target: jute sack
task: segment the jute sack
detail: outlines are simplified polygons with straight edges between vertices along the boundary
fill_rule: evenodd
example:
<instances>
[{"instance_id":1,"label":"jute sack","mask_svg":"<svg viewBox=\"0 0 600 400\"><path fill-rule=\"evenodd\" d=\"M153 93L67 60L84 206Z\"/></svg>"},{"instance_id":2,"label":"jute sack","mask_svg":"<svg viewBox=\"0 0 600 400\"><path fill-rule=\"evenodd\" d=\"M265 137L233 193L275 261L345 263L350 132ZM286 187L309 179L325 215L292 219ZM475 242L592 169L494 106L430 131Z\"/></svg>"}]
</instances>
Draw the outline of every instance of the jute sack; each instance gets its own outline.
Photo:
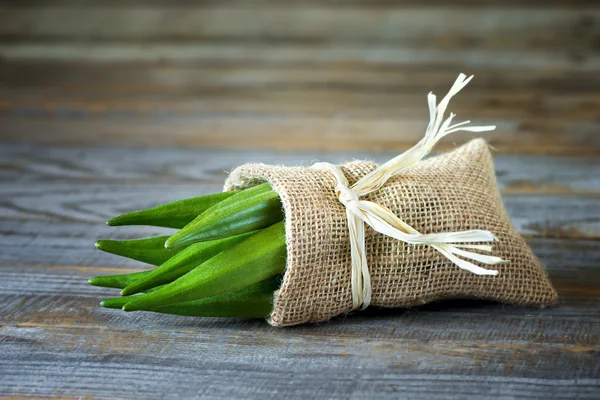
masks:
<instances>
[{"instance_id":1,"label":"jute sack","mask_svg":"<svg viewBox=\"0 0 600 400\"><path fill-rule=\"evenodd\" d=\"M382 188L364 198L386 207L423 234L483 229L493 233L499 241L493 243L493 253L509 262L496 265L498 276L476 275L459 268L429 246L408 244L381 234L367 226L365 241L372 291L371 305L381 307L409 307L441 299L472 298L486 299L526 306L541 307L552 304L558 298L545 271L524 241L512 226L497 186L491 154L485 140L476 139L454 151L422 161L388 180ZM261 164L245 164L234 170L227 179L225 190L250 187L267 181L279 195L285 211L287 254L287 265L281 287L274 295L274 308L269 320L274 327L324 321L352 310L351 269L351 255L346 211L335 193L336 180L330 172L312 168L272 166ZM343 165L342 169L351 184L377 167L373 162L355 161Z\"/></svg>"}]
</instances>

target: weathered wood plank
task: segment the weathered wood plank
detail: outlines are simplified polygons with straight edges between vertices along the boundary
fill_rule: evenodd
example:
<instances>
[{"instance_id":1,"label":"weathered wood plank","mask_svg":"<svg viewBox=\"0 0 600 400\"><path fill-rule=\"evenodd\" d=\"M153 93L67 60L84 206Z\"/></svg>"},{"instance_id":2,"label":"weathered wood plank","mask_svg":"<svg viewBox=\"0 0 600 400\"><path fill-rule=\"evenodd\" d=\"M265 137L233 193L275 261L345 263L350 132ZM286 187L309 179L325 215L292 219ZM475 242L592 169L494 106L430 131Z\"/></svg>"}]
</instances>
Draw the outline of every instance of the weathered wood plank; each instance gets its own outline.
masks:
<instances>
[{"instance_id":1,"label":"weathered wood plank","mask_svg":"<svg viewBox=\"0 0 600 400\"><path fill-rule=\"evenodd\" d=\"M0 74L3 93L12 89L12 93L21 90L28 92L35 90L49 95L58 90L70 95L80 95L118 91L119 94L136 93L147 94L155 91L165 95L175 91L184 97L205 88L228 88L232 91L250 88L285 89L319 89L328 88L334 90L361 91L367 94L382 92L386 93L397 92L421 95L430 90L441 90L450 86L457 73L455 69L440 68L434 65L398 66L362 62L339 64L316 60L317 67L308 63L296 64L252 63L231 61L220 63L181 64L171 63L91 63L57 60L41 64L37 63L4 60L0 65ZM504 95L521 91L535 91L535 94L554 95L592 94L597 91L600 79L594 71L578 71L577 76L566 75L567 70L553 69L540 69L504 68L500 67L476 68L465 71L476 75L476 79L468 85L470 93L485 93L491 90ZM469 99L458 97L452 102L457 105Z\"/></svg>"},{"instance_id":2,"label":"weathered wood plank","mask_svg":"<svg viewBox=\"0 0 600 400\"><path fill-rule=\"evenodd\" d=\"M423 135L423 127L429 120L423 109L423 103L406 107L389 105L407 103L412 99L424 96L364 96L351 94L343 103L332 102L331 97L342 97L342 93L319 91L301 93L256 91L257 99L252 105L244 105L252 95L242 89L237 95L180 99L147 100L125 99L115 100L90 98L69 100L66 96L59 100L12 100L3 102L3 120L10 124L6 128L6 138L17 138L17 129L28 126L23 123L30 119L33 123L47 122L51 127L45 132L51 138L57 134L51 131L62 121L69 130L70 124L87 122L98 136L82 139L93 143L111 139L112 125L120 121L127 126L140 127L126 135L150 136L142 129L152 123L160 123L160 128L155 129L157 137L160 130L172 126L175 141L195 124L199 130L197 141L210 138L203 130L210 126L219 127L229 136L243 140L262 125L266 131L262 135L273 135L275 130L287 127L308 130L313 127L322 130L314 133L306 132L307 140L314 140L313 136L325 133L339 137L347 133L350 139L357 140L359 133L367 137L372 130L376 135L374 142L386 140L403 143ZM596 127L592 107L600 106L596 99L585 100L585 96L578 94L579 99L570 103L573 97L553 96L557 100L564 101L567 106L563 107L549 95L538 114L526 114L536 107L534 97L515 99L495 99L490 96L473 96L469 103L452 109L461 115L477 115L477 121L499 124L498 131L485 134L492 140L507 146L507 136L529 146L535 139L543 148L562 143L569 146L583 145L587 132L589 145L597 146L597 140L589 132ZM99 117L104 117L107 125L107 137L100 135ZM245 122L253 125L246 131L227 131ZM476 100L491 104L496 101L504 106L482 107ZM166 141L159 137L143 138L148 141ZM572 129L575 137L569 139L565 129ZM549 143L544 147L543 140L547 136ZM518 140L524 134L532 137ZM544 133L536 131L546 127ZM391 132L396 128L396 136ZM32 131L28 136L35 137ZM117 93L109 95L118 97ZM15 117L10 121L7 117Z\"/></svg>"},{"instance_id":3,"label":"weathered wood plank","mask_svg":"<svg viewBox=\"0 0 600 400\"><path fill-rule=\"evenodd\" d=\"M110 44L102 43L85 44L71 43L10 43L0 43L0 57L10 60L28 60L37 62L58 60L63 61L112 62L157 62L166 61L180 63L217 62L233 61L240 62L301 63L314 60L341 63L367 62L402 66L407 65L432 64L441 67L448 65L461 69L482 67L557 68L594 71L600 64L600 58L593 49L584 48L580 51L564 52L557 56L557 52L552 50L522 51L474 49L451 49L443 52L438 49L400 48L391 45L349 45L337 47L294 44L275 45L263 42L248 44L192 43L188 44L170 43L163 44L127 43Z\"/></svg>"},{"instance_id":4,"label":"weathered wood plank","mask_svg":"<svg viewBox=\"0 0 600 400\"><path fill-rule=\"evenodd\" d=\"M110 116L116 114L120 116L203 116L211 118L252 113L253 117L330 117L342 114L346 119L404 119L427 118L425 94L432 90L441 93L449 87L456 77L455 71L441 73L437 69L379 68L360 66L353 68L328 65L319 68L316 72L312 68L227 65L218 67L169 67L134 65L96 65L69 63L34 65L27 63L9 63L0 68L2 90L0 109L4 115L27 116ZM561 71L536 73L520 70L506 71L477 69L468 72L481 75L469 88L468 95L457 97L452 104L454 112L485 118L502 118L507 121L548 120L554 122L576 120L593 123L598 102L595 94L600 88L600 80L595 73L582 73L567 80Z\"/></svg>"},{"instance_id":5,"label":"weathered wood plank","mask_svg":"<svg viewBox=\"0 0 600 400\"><path fill-rule=\"evenodd\" d=\"M288 372L288 366L298 363L296 357L289 356L274 365L244 364L226 360L215 364L209 363L202 358L182 361L150 357L122 357L117 354L101 357L85 357L83 361L72 361L66 354L43 355L39 361L16 361L6 365L7 393L42 397L57 394L98 398L160 398L171 397L225 399L236 398L259 399L280 398L282 394L291 399L342 399L375 396L382 399L396 399L400 395L415 399L448 399L449 395L459 399L478 399L482 397L537 399L597 399L598 381L594 379L549 379L541 376L533 378L494 376L467 377L451 373L432 375L420 373L404 374L397 364L391 363L379 368L365 366L361 369L336 368L333 375L320 359L315 360L311 369ZM196 345L193 350L209 357L213 354L206 346ZM399 349L391 346L390 351L395 351L400 359L406 354ZM335 355L319 354L321 359L338 360ZM406 356L406 363L422 364L417 360ZM316 355L310 353L298 358L311 359ZM532 370L538 365L534 360L529 360ZM566 372L572 369L562 365ZM22 377L30 378L24 384ZM164 338L168 342L176 338Z\"/></svg>"},{"instance_id":6,"label":"weathered wood plank","mask_svg":"<svg viewBox=\"0 0 600 400\"><path fill-rule=\"evenodd\" d=\"M349 66L324 63L317 68L308 66L279 66L267 63L250 66L246 63L194 66L126 65L66 63L49 64L8 62L0 66L0 140L48 144L138 146L193 146L197 147L356 150L374 150L405 149L419 140L428 119L425 95L430 89L442 94L455 78L456 70L452 68L443 71L436 67L394 68L364 64ZM600 149L596 111L600 105L595 94L600 88L600 81L594 71L565 75L566 71L550 70L539 72L496 68L492 70L474 69L479 78L469 87L468 94L458 97L452 105L452 111L477 123L498 125L497 131L485 134L493 145L502 153L542 153L599 155ZM452 139L460 142L471 135L459 134Z\"/></svg>"},{"instance_id":7,"label":"weathered wood plank","mask_svg":"<svg viewBox=\"0 0 600 400\"><path fill-rule=\"evenodd\" d=\"M376 8L348 6L334 7L309 5L271 4L257 9L256 5L242 5L232 6L224 4L220 6L201 7L160 7L136 6L113 8L101 6L71 7L49 5L39 9L4 9L0 17L0 38L36 40L78 41L84 39L88 42L107 40L157 42L166 41L221 41L243 43L258 40L271 44L284 43L288 48L295 43L314 43L323 44L332 51L348 42L368 44L371 49L374 44L390 43L394 45L382 50L391 51L394 47L451 50L473 49L503 51L526 50L523 55L540 50L554 50L569 53L575 50L593 53L594 21L600 13L599 8L506 8L499 6L482 8L458 7L394 7Z\"/></svg>"},{"instance_id":8,"label":"weathered wood plank","mask_svg":"<svg viewBox=\"0 0 600 400\"><path fill-rule=\"evenodd\" d=\"M383 119L315 118L298 116L286 118L256 118L251 115L243 116L233 115L186 117L161 117L160 113L154 116L126 118L117 112L109 116L80 118L76 115L68 117L0 117L3 141L49 145L62 145L77 146L88 145L160 147L168 146L243 149L312 150L358 150L367 149L373 151L404 150L412 146L422 137L427 118L411 119ZM500 117L496 119L472 119L476 124L497 124L497 130L487 134L489 141L499 152L527 154L576 154L596 156L600 153L600 136L595 134L597 124L574 121L524 121L518 126ZM452 140L458 143L468 140L472 135L457 133ZM448 149L452 141L448 138L437 149Z\"/></svg>"},{"instance_id":9,"label":"weathered wood plank","mask_svg":"<svg viewBox=\"0 0 600 400\"><path fill-rule=\"evenodd\" d=\"M346 39L363 42L394 40L394 44L409 38L411 45L425 45L447 40L451 42L478 34L478 40L467 45L505 44L512 47L537 45L548 46L571 38L558 34L562 32L574 34L578 27L593 28L589 21L600 11L597 5L589 7L557 8L549 6L543 8L490 6L483 8L464 7L453 5L442 7L424 7L400 5L378 8L350 5L335 7L312 4L286 4L274 3L261 6L224 4L208 6L174 5L150 7L132 4L114 8L100 4L81 7L48 5L38 8L20 8L4 7L0 16L0 37L10 35L33 38L46 36L63 38L148 39L174 38L178 40L212 38L231 38L243 41L254 38L265 38L271 41L289 37L293 40ZM443 25L443 30L432 28Z\"/></svg>"},{"instance_id":10,"label":"weathered wood plank","mask_svg":"<svg viewBox=\"0 0 600 400\"><path fill-rule=\"evenodd\" d=\"M278 7L290 6L295 8L300 5L324 7L338 7L345 8L349 6L365 9L374 8L400 8L404 7L435 8L442 6L449 8L459 8L468 7L476 9L489 7L520 8L528 8L532 9L554 7L573 9L581 7L595 7L598 3L594 0L548 0L542 3L536 0L504 0L500 2L496 0L457 0L450 3L443 0L432 0L425 3L419 0L290 0L283 3L276 0L231 0L226 3L226 7L232 8L253 6ZM52 0L52 6L97 6L115 8L126 8L146 6L158 7L162 9L188 7L208 7L223 6L223 2L219 0L180 0L176 2L168 0ZM22 0L18 2L6 2L2 5L6 8L16 9L48 6L48 2L43 0Z\"/></svg>"},{"instance_id":11,"label":"weathered wood plank","mask_svg":"<svg viewBox=\"0 0 600 400\"><path fill-rule=\"evenodd\" d=\"M199 185L221 185L230 170L246 162L260 162L277 165L281 164L309 166L316 161L339 163L355 159L365 159L380 163L384 162L398 154L394 152L344 151L293 151L283 152L264 150L221 150L160 148L44 147L5 143L0 148L0 185L30 183L114 184ZM597 196L600 191L600 182L596 179L600 174L600 163L596 157L566 156L551 156L503 155L494 153L495 168L501 190L508 194L564 194ZM460 142L448 144L457 147Z\"/></svg>"},{"instance_id":12,"label":"weathered wood plank","mask_svg":"<svg viewBox=\"0 0 600 400\"><path fill-rule=\"evenodd\" d=\"M587 69L594 70L600 62L595 42L598 31L595 22L600 12L597 7L573 8L486 7L482 8L430 7L335 7L307 5L283 6L271 4L266 6L247 5L198 7L104 7L49 6L42 8L5 8L0 15L0 54L6 59L123 61L127 60L185 62L227 61L304 63L309 62L366 62L388 64L420 65L426 63L467 67L486 66Z\"/></svg>"},{"instance_id":13,"label":"weathered wood plank","mask_svg":"<svg viewBox=\"0 0 600 400\"><path fill-rule=\"evenodd\" d=\"M433 345L437 342L449 350L453 346L457 347L450 358L462 358L476 363L477 354L460 354L470 347L484 349L486 342L489 346L488 356L510 350L510 341L517 350L524 351L527 345L550 350L552 346L565 352L582 353L582 358L593 364L586 366L580 365L568 377L595 378L599 372L588 368L595 366L594 356L600 351L598 321L598 314L585 313L586 309L574 303L560 306L566 310L530 310L478 301L451 301L433 304L409 310L393 310L375 309L334 319L326 324L301 326L290 329L275 329L260 320L205 318L189 318L141 312L128 313L100 308L94 299L64 296L41 296L33 297L4 295L3 300L9 305L2 307L9 312L3 322L8 322L6 331L32 337L36 328L62 331L61 335L47 341L47 346L57 349L72 346L72 340L65 341L61 336L72 336L89 329L96 332L117 329L121 338L118 343L106 342L106 335L96 337L87 334L76 343L78 353L98 354L98 345L103 345L110 354L119 347L123 356L147 355L165 346L164 338L168 336L180 336L180 342L198 341L215 343L215 347L232 344L214 337L219 328L231 339L237 338L236 346L247 344L273 349L294 342L322 338L324 342L305 349L290 349L291 352L304 352L327 347L326 341L339 342L368 343L370 339L379 339L379 346L351 349L352 355L364 354L367 362L385 362L386 357L380 354L382 342L405 347L410 353L412 344L421 342ZM519 364L515 361L511 375L535 376L545 371L525 371L529 366ZM170 346L172 351L166 354L170 358L194 358L183 355L189 351L184 347ZM438 368L448 368L446 359L436 363ZM248 354L238 354L237 361L248 361ZM562 371L554 370L551 375L566 377ZM434 365L425 365L423 371L435 370ZM277 358L277 354L267 354L264 358ZM551 364L541 368L552 370ZM432 357L437 349L430 349Z\"/></svg>"},{"instance_id":14,"label":"weathered wood plank","mask_svg":"<svg viewBox=\"0 0 600 400\"><path fill-rule=\"evenodd\" d=\"M419 398L447 398L449 392L461 398L491 393L524 398L569 398L575 394L582 398L593 398L600 384L598 372L599 334L598 314L581 315L576 308L567 306L568 311L558 316L551 310L525 310L479 302L438 304L411 311L369 311L361 315L336 319L327 324L282 330L271 328L261 321L244 320L190 319L159 315L125 314L98 308L91 299L40 296L33 298L15 297L2 298L16 314L6 314L10 322L1 328L4 351L0 357L0 367L4 370L2 390L6 393L43 396L67 391L69 395L109 397L122 396L127 384L135 381L138 389L132 396L153 398L168 393L195 397L228 398L233 394L247 398L270 397L281 391L291 398L320 398L326 392L328 398L348 398L366 392L387 398L397 397L399 390Z\"/></svg>"}]
</instances>

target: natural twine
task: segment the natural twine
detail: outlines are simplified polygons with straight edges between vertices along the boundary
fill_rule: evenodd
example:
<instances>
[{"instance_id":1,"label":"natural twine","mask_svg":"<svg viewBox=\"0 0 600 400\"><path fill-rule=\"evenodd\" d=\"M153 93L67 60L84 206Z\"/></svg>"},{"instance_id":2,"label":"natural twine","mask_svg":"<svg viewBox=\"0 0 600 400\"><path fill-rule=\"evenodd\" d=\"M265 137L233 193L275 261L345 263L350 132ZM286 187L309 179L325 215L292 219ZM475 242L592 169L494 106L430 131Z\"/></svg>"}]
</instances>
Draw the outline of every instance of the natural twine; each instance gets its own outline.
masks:
<instances>
[{"instance_id":1,"label":"natural twine","mask_svg":"<svg viewBox=\"0 0 600 400\"><path fill-rule=\"evenodd\" d=\"M492 252L492 246L472 243L490 242L498 239L488 230L473 230L432 234L422 234L399 218L387 208L370 201L363 200L359 198L379 189L393 176L417 163L428 154L439 140L452 133L460 131L481 132L494 130L496 126L464 126L471 121L450 125L455 114L451 113L449 117L442 123L449 100L468 84L473 76L468 77L461 73L446 96L436 106L436 97L431 91L428 95L430 119L424 138L413 147L367 174L351 186L341 167L325 162L313 164L312 168L329 171L335 176L337 183L335 190L339 201L345 206L351 247L351 283L353 310L367 308L371 301L371 282L365 247L365 222L377 232L410 244L431 246L457 266L478 275L497 275L499 271L486 269L458 257L459 256L489 265L494 265L508 261L498 257L462 250L471 249Z\"/></svg>"}]
</instances>

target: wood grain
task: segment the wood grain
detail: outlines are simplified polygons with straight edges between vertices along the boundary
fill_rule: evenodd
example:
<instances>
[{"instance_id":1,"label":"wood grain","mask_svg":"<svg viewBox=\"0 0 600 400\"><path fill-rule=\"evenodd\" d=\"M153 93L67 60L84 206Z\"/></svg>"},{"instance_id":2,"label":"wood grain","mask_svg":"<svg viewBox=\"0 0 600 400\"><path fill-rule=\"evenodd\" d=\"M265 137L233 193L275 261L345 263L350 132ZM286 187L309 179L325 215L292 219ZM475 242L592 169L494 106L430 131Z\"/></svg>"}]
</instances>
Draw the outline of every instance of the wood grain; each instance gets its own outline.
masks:
<instances>
[{"instance_id":1,"label":"wood grain","mask_svg":"<svg viewBox=\"0 0 600 400\"><path fill-rule=\"evenodd\" d=\"M505 7L499 4L475 8L458 3L435 7L399 2L383 7L375 7L368 1L345 4L291 2L283 3L275 1L259 3L246 2L202 3L193 4L164 2L154 5L145 5L140 2L124 2L118 7L106 6L105 2L95 1L81 6L51 3L41 7L3 7L1 35L24 35L31 38L48 36L97 38L138 39L148 40L175 38L179 40L205 38L264 38L275 41L281 38L315 41L319 39L351 39L360 42L393 40L411 38L414 44L428 44L433 38L459 42L454 36L481 34L481 40L491 40L514 47L527 45L530 38L546 37L548 42L539 41L537 45L547 45L550 40L560 41L569 39L556 34L582 22L581 16L593 16L598 10L598 4L574 5L568 9L550 4L542 8L533 8L524 4L520 7ZM444 30L432 29L442 25ZM127 25L121 21L131 21Z\"/></svg>"},{"instance_id":2,"label":"wood grain","mask_svg":"<svg viewBox=\"0 0 600 400\"><path fill-rule=\"evenodd\" d=\"M179 61L248 59L278 61L330 60L351 61L366 59L377 62L414 63L451 61L471 66L506 64L541 67L556 66L574 66L597 67L599 60L594 38L598 31L595 22L599 14L598 7L552 7L540 8L491 6L479 8L449 6L436 8L411 5L369 7L367 1L360 4L340 6L309 4L227 4L164 6L131 5L114 8L98 5L79 7L63 5L34 8L5 8L0 16L0 37L5 43L0 46L0 52L9 59L147 60L168 59Z\"/></svg>"},{"instance_id":3,"label":"wood grain","mask_svg":"<svg viewBox=\"0 0 600 400\"><path fill-rule=\"evenodd\" d=\"M456 77L456 70L382 68L367 66L348 67L331 65L318 68L300 67L249 66L242 64L196 67L131 65L102 65L71 63L46 64L8 63L0 66L0 112L1 140L44 144L154 146L185 146L223 148L271 148L287 150L404 150L420 139L428 119L425 94L432 90L442 94ZM580 73L570 76L560 71L535 72L519 70L508 72L497 69L474 71L478 76L465 95L456 99L452 106L453 111L480 124L496 124L498 129L485 135L501 153L600 154L600 142L596 130L600 81L597 73ZM460 133L441 143L442 148L468 139L471 135Z\"/></svg>"},{"instance_id":4,"label":"wood grain","mask_svg":"<svg viewBox=\"0 0 600 400\"><path fill-rule=\"evenodd\" d=\"M160 146L295 150L405 150L421 137L428 117L425 96L430 90L442 95L460 71L478 76L465 94L455 100L451 109L463 118L499 127L487 136L500 152L516 154L600 154L598 123L600 8L592 1L518 2L470 1L424 4L415 1L289 2L169 2L152 0L119 2L13 2L0 8L0 121L2 141L73 145Z\"/></svg>"}]
</instances>

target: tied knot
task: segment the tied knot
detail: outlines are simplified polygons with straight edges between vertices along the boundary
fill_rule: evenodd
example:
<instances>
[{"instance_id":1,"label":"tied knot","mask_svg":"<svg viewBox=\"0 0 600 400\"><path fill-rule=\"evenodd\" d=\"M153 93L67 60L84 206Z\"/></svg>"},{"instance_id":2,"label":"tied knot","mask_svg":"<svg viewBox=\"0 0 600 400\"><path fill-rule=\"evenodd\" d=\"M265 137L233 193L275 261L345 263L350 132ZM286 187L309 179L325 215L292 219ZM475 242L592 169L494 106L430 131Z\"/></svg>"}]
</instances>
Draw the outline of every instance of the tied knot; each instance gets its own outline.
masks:
<instances>
[{"instance_id":1,"label":"tied knot","mask_svg":"<svg viewBox=\"0 0 600 400\"><path fill-rule=\"evenodd\" d=\"M354 201L358 201L359 199L358 195L350 188L342 183L338 183L335 189L339 200L345 207L350 207L350 203Z\"/></svg>"},{"instance_id":2,"label":"tied knot","mask_svg":"<svg viewBox=\"0 0 600 400\"><path fill-rule=\"evenodd\" d=\"M311 167L332 173L336 181L335 192L339 200L346 208L351 254L352 277L351 282L353 310L367 308L371 300L371 283L366 254L365 239L365 223L379 233L413 245L428 245L435 249L458 267L479 275L497 275L498 271L485 269L464 259L469 259L490 265L507 262L501 258L465 250L473 249L488 252L492 252L492 246L473 243L492 242L496 237L489 231L475 230L456 232L445 232L434 234L422 234L399 218L387 208L369 201L359 201L359 197L374 192L383 186L389 178L415 164L428 154L436 143L445 136L458 131L480 132L494 130L495 126L466 126L470 121L451 125L454 113L444 121L444 114L450 99L469 83L473 76L468 78L461 73L447 95L436 105L436 96L429 92L428 99L430 114L430 121L423 139L412 148L390 160L364 176L350 187L342 168L330 163L316 163Z\"/></svg>"}]
</instances>

